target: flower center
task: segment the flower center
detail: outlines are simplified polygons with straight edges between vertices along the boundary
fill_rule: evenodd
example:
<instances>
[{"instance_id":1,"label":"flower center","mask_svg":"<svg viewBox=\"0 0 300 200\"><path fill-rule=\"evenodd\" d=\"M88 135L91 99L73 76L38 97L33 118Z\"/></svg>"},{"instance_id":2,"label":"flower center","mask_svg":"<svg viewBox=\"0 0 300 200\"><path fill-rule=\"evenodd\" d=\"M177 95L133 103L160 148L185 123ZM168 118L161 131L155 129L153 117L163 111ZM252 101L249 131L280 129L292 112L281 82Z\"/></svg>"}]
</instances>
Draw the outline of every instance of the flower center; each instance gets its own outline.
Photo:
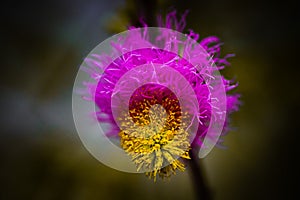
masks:
<instances>
[{"instance_id":1,"label":"flower center","mask_svg":"<svg viewBox=\"0 0 300 200\"><path fill-rule=\"evenodd\" d=\"M182 119L187 118L187 113L182 113L179 102L172 92L166 89L160 90L151 90L152 87L148 85L137 90L132 96L133 98L130 100L129 113L124 113L121 122L121 130L119 134L122 148L129 154L136 165L138 171L142 170L147 172L146 175L156 180L157 173L161 177L168 177L172 174L174 174L177 169L182 171L185 169L183 163L178 160L179 157L189 159L188 151L190 147L189 139L189 135L186 131L187 125L181 121Z\"/></svg>"}]
</instances>

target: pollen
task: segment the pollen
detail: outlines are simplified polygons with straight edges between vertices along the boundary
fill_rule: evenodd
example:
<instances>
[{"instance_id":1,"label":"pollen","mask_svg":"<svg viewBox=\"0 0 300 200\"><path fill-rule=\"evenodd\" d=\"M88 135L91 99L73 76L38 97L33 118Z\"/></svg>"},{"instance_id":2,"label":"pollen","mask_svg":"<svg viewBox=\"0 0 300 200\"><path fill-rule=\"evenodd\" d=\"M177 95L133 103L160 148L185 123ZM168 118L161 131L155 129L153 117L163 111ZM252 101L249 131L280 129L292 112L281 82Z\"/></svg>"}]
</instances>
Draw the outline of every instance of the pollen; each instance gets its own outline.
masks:
<instances>
[{"instance_id":1,"label":"pollen","mask_svg":"<svg viewBox=\"0 0 300 200\"><path fill-rule=\"evenodd\" d=\"M132 101L130 106L129 113L125 113L121 116L125 116L121 119L121 130L119 133L121 146L131 157L137 167L137 171L145 171L147 176L155 181L157 176L164 178L169 178L172 174L176 174L176 170L184 171L185 167L181 159L190 159L188 152L190 148L189 135L186 130L187 124L184 123L184 119L188 117L186 113L181 113L180 105L177 99L167 97L160 100L156 98L149 98Z\"/></svg>"}]
</instances>

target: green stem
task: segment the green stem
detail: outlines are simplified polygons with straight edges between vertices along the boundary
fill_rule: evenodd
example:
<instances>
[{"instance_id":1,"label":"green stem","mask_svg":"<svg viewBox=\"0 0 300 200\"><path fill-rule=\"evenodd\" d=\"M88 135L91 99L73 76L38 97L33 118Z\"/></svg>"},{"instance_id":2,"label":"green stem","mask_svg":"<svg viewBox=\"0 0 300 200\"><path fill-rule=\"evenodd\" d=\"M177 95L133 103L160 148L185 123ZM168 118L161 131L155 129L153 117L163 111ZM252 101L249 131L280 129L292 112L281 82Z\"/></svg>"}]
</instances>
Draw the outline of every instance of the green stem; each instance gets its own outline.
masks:
<instances>
[{"instance_id":1,"label":"green stem","mask_svg":"<svg viewBox=\"0 0 300 200\"><path fill-rule=\"evenodd\" d=\"M198 154L191 150L189 153L191 158L192 159L188 160L188 164L190 169L190 174L191 178L193 181L194 189L196 194L196 198L199 200L211 200L212 198L210 192L210 191L207 185L207 180L206 182L205 177L203 174L203 170L200 165L199 159L197 155Z\"/></svg>"}]
</instances>

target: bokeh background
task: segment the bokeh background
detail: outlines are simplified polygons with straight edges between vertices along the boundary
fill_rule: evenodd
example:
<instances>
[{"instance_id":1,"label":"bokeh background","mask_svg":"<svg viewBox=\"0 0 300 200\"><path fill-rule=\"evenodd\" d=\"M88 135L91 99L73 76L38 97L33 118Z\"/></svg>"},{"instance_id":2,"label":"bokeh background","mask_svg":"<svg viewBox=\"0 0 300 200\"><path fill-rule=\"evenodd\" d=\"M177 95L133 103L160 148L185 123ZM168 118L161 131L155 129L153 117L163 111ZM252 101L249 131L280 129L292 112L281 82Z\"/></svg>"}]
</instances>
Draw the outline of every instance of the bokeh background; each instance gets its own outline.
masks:
<instances>
[{"instance_id":1,"label":"bokeh background","mask_svg":"<svg viewBox=\"0 0 300 200\"><path fill-rule=\"evenodd\" d=\"M187 18L187 27L196 31L203 37L210 35L218 35L224 42L223 53L235 53L236 57L231 60L233 65L222 72L228 77L235 77L240 85L236 91L242 94L243 105L238 113L233 115L233 126L237 128L225 137L226 150L216 148L202 161L206 178L213 193L214 199L293 199L299 188L299 168L297 163L299 159L299 129L296 128L299 117L298 53L299 37L299 12L295 3L287 1L279 3L275 1L253 1L217 0L213 1L129 0L56 0L30 1L12 1L1 4L1 43L1 86L0 185L0 199L6 200L15 199L68 199L75 200L118 199L196 199L188 172L180 173L169 181L154 183L140 174L128 174L116 171L103 165L93 158L82 145L73 124L71 105L72 86L78 69L85 56L99 43L113 34L126 29L127 24L138 25L138 17L142 15L151 25L155 25L155 18L158 13L164 14L177 8L179 14L188 8L190 12Z\"/></svg>"}]
</instances>

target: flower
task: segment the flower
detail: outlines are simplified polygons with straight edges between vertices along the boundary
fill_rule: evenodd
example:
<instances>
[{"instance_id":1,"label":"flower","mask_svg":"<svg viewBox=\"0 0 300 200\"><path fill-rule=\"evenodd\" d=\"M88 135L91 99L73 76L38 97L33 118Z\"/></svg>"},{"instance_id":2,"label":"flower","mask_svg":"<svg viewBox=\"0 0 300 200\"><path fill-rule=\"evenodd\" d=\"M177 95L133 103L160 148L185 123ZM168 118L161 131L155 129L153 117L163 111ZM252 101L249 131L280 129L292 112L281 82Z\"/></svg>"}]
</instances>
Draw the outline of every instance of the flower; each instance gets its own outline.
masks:
<instances>
[{"instance_id":1,"label":"flower","mask_svg":"<svg viewBox=\"0 0 300 200\"><path fill-rule=\"evenodd\" d=\"M198 34L190 30L186 40L178 40L176 33L171 33L167 30L172 28L178 31L184 31L186 12L181 19L177 20L175 11L168 14L165 21L159 18L159 26L169 29L162 29L155 38L157 43L163 44L163 48L150 44L148 36L149 31L145 22L143 35L131 33L125 38L119 37L117 41L111 44L116 52L122 54L115 59L109 54L94 54L92 59L86 60L90 67L84 69L97 82L91 83L84 83L89 93L85 98L94 102L100 110L96 112L97 120L102 123L109 123L110 129L106 132L107 137L120 139L120 145L130 156L137 167L137 171L145 171L147 176L156 180L157 175L163 178L168 177L177 170L184 171L184 159L190 159L189 153L190 149L200 149L206 147L205 138L208 137L211 141L219 140L219 135L215 129L209 132L211 121L216 121L220 118L224 118L225 122L221 124L224 135L229 129L229 115L238 110L239 102L239 94L227 94L225 101L226 105L225 112L221 108L218 112L214 112L215 107L213 102L222 102L222 89L228 92L238 86L232 81L228 80L221 76L221 84L215 84L215 72L231 64L226 60L234 55L230 53L223 58L220 57L221 44L219 38L212 36L205 38L200 41L201 48L196 48L195 43L199 38ZM184 85L186 81L193 92L190 92ZM220 88L214 92L216 97L212 97L212 88ZM192 94L195 94L196 104L192 101ZM168 70L168 68L175 70L179 75ZM140 47L132 50L132 46ZM133 26L129 30L136 30ZM191 62L197 63L196 67ZM185 100L180 100L179 96Z\"/></svg>"}]
</instances>

